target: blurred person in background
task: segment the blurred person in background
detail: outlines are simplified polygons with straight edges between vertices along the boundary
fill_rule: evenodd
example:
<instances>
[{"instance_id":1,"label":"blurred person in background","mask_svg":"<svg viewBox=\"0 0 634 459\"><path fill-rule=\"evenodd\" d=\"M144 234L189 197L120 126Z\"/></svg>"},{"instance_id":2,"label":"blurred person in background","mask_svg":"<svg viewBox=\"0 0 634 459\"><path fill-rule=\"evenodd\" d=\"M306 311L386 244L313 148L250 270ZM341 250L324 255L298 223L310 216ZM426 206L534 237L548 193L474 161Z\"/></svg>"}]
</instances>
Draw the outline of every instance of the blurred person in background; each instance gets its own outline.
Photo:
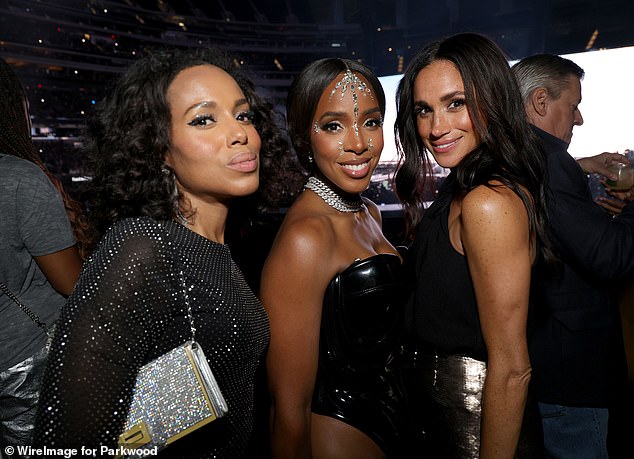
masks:
<instances>
[{"instance_id":1,"label":"blurred person in background","mask_svg":"<svg viewBox=\"0 0 634 459\"><path fill-rule=\"evenodd\" d=\"M0 282L4 287L0 293L0 446L6 457L19 457L17 451L12 455L6 454L5 448L9 446L30 445L41 377L44 370L48 339L45 327L51 332L65 299L73 290L81 268L82 261L73 232L81 238L85 228L78 206L64 192L58 180L50 173L36 154L31 138L31 127L26 94L12 68L0 58ZM13 295L38 317L31 319L9 295ZM37 326L37 319L45 326Z\"/></svg>"},{"instance_id":2,"label":"blurred person in background","mask_svg":"<svg viewBox=\"0 0 634 459\"><path fill-rule=\"evenodd\" d=\"M585 172L600 172L613 161L620 159L607 153L585 160L575 161L567 151L575 126L584 124L579 106L581 102L581 82L585 71L572 61L556 55L543 54L528 57L515 64L512 69L518 81L527 114L547 156L548 188L551 199L548 204L549 226L557 256L562 264L557 271L542 269L536 296L542 314L536 319L530 346L534 385L542 417L545 445L548 457L557 459L608 458L608 432L613 433L616 441L618 424L611 428L610 412L623 402L626 392L627 370L617 297L619 286L634 270L634 204L628 202L614 218L593 201ZM631 455L631 437L626 442ZM618 446L609 457L616 457Z\"/></svg>"}]
</instances>

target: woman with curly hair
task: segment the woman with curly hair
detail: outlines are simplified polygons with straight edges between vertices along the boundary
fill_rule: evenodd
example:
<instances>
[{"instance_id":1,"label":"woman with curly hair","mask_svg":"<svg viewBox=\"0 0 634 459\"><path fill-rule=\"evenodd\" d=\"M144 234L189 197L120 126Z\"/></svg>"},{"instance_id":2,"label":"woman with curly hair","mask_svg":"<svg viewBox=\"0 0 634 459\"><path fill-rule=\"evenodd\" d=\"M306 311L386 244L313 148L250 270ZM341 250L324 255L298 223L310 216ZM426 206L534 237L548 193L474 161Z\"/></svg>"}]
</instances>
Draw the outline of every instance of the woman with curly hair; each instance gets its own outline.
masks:
<instances>
[{"instance_id":1,"label":"woman with curly hair","mask_svg":"<svg viewBox=\"0 0 634 459\"><path fill-rule=\"evenodd\" d=\"M428 419L424 429L433 457L476 458L543 457L540 420L534 403L527 402L531 372L527 342L527 329L532 270L540 256L551 258L545 235L546 222L544 180L545 160L527 122L519 90L502 50L488 38L475 34L460 34L426 45L410 63L398 88L396 130L401 162L396 178L397 190L405 205L407 221L415 236L410 258L412 295L407 309L418 349L414 380L408 385L425 402L417 412ZM432 176L430 154L438 165L451 170L432 205L425 210L423 195Z\"/></svg>"},{"instance_id":2,"label":"woman with curly hair","mask_svg":"<svg viewBox=\"0 0 634 459\"><path fill-rule=\"evenodd\" d=\"M71 292L79 275L82 263L72 229L78 227L70 224L69 217L76 222L80 214L74 202L64 192L59 182L48 170L37 155L31 137L31 128L26 95L20 82L8 63L0 58L0 216L0 312L0 446L3 452L8 445L12 447L30 445L41 377L45 365L47 336L46 329L53 325L66 298ZM40 325L22 310L12 296L37 315Z\"/></svg>"},{"instance_id":3,"label":"woman with curly hair","mask_svg":"<svg viewBox=\"0 0 634 459\"><path fill-rule=\"evenodd\" d=\"M229 408L228 414L172 443L163 453L175 457L244 457L253 432L255 375L269 342L269 326L266 314L232 257L225 235L228 220L248 217L270 197L269 179L290 152L283 137L276 131L270 108L256 95L253 85L238 72L227 55L213 49L181 50L158 50L135 62L115 84L90 128L93 171L90 206L96 227L105 235L86 264L76 289L64 309L53 341L36 425L36 442L49 447L116 446L123 429L139 367L192 338L193 333L206 356ZM249 198L260 187L259 200Z\"/></svg>"}]
</instances>

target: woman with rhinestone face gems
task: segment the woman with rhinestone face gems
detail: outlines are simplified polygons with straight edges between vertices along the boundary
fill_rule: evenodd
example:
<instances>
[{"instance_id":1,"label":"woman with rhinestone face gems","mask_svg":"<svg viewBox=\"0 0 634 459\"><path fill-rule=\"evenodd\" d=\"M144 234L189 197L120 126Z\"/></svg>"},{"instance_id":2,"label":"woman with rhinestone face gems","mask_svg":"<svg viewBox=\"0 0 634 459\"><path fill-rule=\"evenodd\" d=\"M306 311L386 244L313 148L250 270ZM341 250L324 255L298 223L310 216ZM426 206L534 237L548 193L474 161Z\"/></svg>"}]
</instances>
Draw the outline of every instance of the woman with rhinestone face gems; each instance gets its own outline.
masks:
<instances>
[{"instance_id":1,"label":"woman with rhinestone face gems","mask_svg":"<svg viewBox=\"0 0 634 459\"><path fill-rule=\"evenodd\" d=\"M397 352L400 346L402 311L399 299L401 257L382 233L380 213L376 205L359 194L367 188L383 147L382 120L385 108L384 93L376 77L363 64L341 59L324 59L312 63L302 71L291 87L287 103L289 133L298 156L310 173L304 189L286 215L263 269L261 287L261 298L271 321L271 342L267 358L269 385L272 396L271 433L273 456L277 458L403 458L406 434L405 401L399 379Z\"/></svg>"},{"instance_id":2,"label":"woman with rhinestone face gems","mask_svg":"<svg viewBox=\"0 0 634 459\"><path fill-rule=\"evenodd\" d=\"M247 450L254 428L255 373L263 361L270 334L267 315L233 260L229 246L225 242L225 227L236 209L248 214L245 199L263 185L259 175L273 175L290 151L275 128L270 111L254 92L252 84L239 75L228 57L216 50L159 50L135 62L117 82L102 105L91 131L91 150L94 172L90 191L92 215L104 238L86 264L78 284L61 314L50 353L36 425L36 443L51 448L116 448L123 428L139 367L194 338L203 350L229 408L227 414L171 443L159 456L186 458L230 458L253 457Z\"/></svg>"},{"instance_id":3,"label":"woman with rhinestone face gems","mask_svg":"<svg viewBox=\"0 0 634 459\"><path fill-rule=\"evenodd\" d=\"M545 235L544 158L528 125L517 85L501 50L487 38L473 34L462 34L428 45L412 60L396 92L398 109L396 125L401 163L396 179L397 190L404 201L407 221L414 237L411 255L412 294L408 302L417 348L415 379L408 385L424 403L424 428L432 457L461 458L484 458L543 457L540 420L535 404L528 398L531 369L527 345L527 329L532 272L538 258L551 257ZM439 165L451 170L431 207L424 211L423 192L433 176L424 174L431 170L429 153Z\"/></svg>"}]
</instances>

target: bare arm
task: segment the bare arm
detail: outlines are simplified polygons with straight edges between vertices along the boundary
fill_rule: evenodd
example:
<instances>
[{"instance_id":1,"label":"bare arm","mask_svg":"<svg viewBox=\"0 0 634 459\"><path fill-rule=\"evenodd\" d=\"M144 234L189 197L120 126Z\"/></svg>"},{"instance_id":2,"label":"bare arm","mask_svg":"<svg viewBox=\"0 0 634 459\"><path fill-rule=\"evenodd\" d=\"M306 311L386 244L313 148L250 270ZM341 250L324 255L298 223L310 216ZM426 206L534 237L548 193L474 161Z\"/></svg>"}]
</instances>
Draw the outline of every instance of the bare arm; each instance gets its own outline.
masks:
<instances>
[{"instance_id":1,"label":"bare arm","mask_svg":"<svg viewBox=\"0 0 634 459\"><path fill-rule=\"evenodd\" d=\"M324 225L314 225L303 220L283 227L275 242L263 269L260 297L269 315L271 330L271 339L266 362L269 386L272 398L271 425L271 445L273 458L280 459L311 458L311 402L318 364L319 340L323 294L331 276L327 267L328 254L322 249L329 244L323 244Z\"/></svg>"},{"instance_id":2,"label":"bare arm","mask_svg":"<svg viewBox=\"0 0 634 459\"><path fill-rule=\"evenodd\" d=\"M51 285L64 296L69 296L73 289L78 279L82 265L82 262L78 252L77 246L74 245L70 247L50 254L33 257L41 270L44 274Z\"/></svg>"},{"instance_id":3,"label":"bare arm","mask_svg":"<svg viewBox=\"0 0 634 459\"><path fill-rule=\"evenodd\" d=\"M506 187L495 190L480 186L466 196L463 203L461 237L474 285L483 335L488 354L487 374L483 391L480 458L513 459L520 433L531 370L526 339L526 327L529 297L532 253L528 228L528 218L521 200Z\"/></svg>"}]
</instances>

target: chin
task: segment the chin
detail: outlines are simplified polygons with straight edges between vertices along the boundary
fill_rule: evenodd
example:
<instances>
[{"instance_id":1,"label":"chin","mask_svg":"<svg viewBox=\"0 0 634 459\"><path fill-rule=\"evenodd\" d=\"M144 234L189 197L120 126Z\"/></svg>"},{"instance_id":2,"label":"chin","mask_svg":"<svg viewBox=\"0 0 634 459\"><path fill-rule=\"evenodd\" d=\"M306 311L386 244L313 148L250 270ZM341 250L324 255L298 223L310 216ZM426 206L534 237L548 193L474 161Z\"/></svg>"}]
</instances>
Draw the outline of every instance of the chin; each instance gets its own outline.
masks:
<instances>
[{"instance_id":1,"label":"chin","mask_svg":"<svg viewBox=\"0 0 634 459\"><path fill-rule=\"evenodd\" d=\"M448 158L440 158L440 161L439 159L434 157L435 161L440 167L449 169L453 168L458 165L460 161L455 161Z\"/></svg>"},{"instance_id":2,"label":"chin","mask_svg":"<svg viewBox=\"0 0 634 459\"><path fill-rule=\"evenodd\" d=\"M233 194L237 197L244 197L250 195L254 193L258 190L259 186L259 180L256 180L250 183L238 184L235 189Z\"/></svg>"},{"instance_id":3,"label":"chin","mask_svg":"<svg viewBox=\"0 0 634 459\"><path fill-rule=\"evenodd\" d=\"M352 184L349 180L338 183L335 183L335 185L345 192L351 194L358 194L362 193L367 190L370 184L371 178L371 173L361 178L356 178Z\"/></svg>"}]
</instances>

